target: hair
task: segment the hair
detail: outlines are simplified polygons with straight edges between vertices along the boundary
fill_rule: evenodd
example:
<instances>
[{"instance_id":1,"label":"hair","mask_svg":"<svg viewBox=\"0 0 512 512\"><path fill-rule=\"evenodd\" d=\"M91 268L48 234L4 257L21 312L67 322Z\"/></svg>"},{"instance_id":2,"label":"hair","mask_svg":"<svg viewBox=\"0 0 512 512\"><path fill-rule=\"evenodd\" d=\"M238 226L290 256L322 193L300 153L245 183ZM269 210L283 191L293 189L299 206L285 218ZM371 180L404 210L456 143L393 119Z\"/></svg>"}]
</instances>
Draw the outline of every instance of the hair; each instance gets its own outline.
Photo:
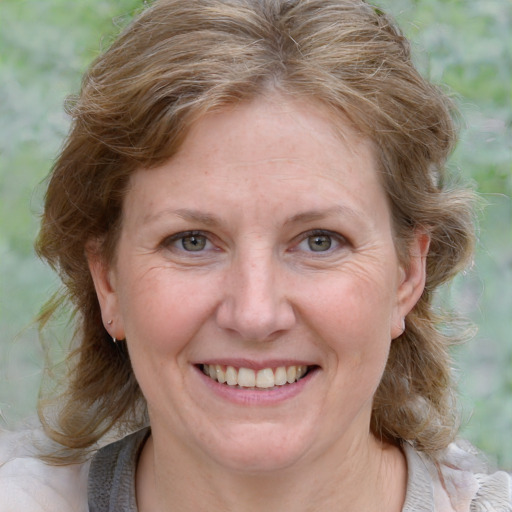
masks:
<instances>
[{"instance_id":1,"label":"hair","mask_svg":"<svg viewBox=\"0 0 512 512\"><path fill-rule=\"evenodd\" d=\"M48 459L57 464L81 459L109 430L134 428L147 420L145 402L134 375L125 343L114 345L104 327L86 256L86 243L97 240L101 256L108 265L114 259L124 197L132 172L160 164L175 155L192 124L206 113L234 103L255 99L274 91L297 98L312 99L325 105L335 117L347 119L365 136L373 140L382 181L391 206L396 248L400 258L407 262L407 246L418 228L431 235L425 291L406 319L406 331L391 344L388 363L374 399L371 430L379 439L396 444L409 442L433 458L453 440L458 428L448 348L459 339L447 326L450 318L439 316L433 305L434 291L467 265L473 246L472 192L448 184L445 163L456 142L455 109L447 94L420 76L412 62L408 43L391 17L361 0L159 0L145 9L92 65L84 77L80 95L67 105L73 120L70 133L50 176L40 234L35 246L39 254L60 274L64 290L48 302L40 316L41 330L63 302L71 303L74 314L74 350L70 353L64 390L51 402L41 399L38 410L47 434L63 448Z\"/></svg>"}]
</instances>

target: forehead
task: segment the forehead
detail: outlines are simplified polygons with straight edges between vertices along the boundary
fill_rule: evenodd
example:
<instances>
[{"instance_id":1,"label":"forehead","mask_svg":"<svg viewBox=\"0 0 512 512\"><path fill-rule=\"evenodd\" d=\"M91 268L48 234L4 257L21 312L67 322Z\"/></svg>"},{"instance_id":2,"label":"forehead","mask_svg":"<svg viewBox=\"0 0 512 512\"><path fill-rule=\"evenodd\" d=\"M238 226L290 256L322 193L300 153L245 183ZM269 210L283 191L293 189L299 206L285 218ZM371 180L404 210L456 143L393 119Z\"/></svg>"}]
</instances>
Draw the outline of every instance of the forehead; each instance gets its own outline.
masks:
<instances>
[{"instance_id":1,"label":"forehead","mask_svg":"<svg viewBox=\"0 0 512 512\"><path fill-rule=\"evenodd\" d=\"M297 209L314 210L331 203L331 207L353 203L352 207L371 208L371 198L384 194L377 171L373 144L340 116L334 116L319 102L275 96L230 106L204 116L192 125L179 150L172 158L158 168L137 171L132 178L132 191L138 191L138 202L145 194L148 205L154 205L157 201L180 204L186 199L195 209L209 201L209 208L221 209L231 204L239 209L241 201L247 204L257 201L268 202L272 199L283 201ZM127 197L126 207L130 206L130 197ZM300 204L307 198L308 205Z\"/></svg>"},{"instance_id":2,"label":"forehead","mask_svg":"<svg viewBox=\"0 0 512 512\"><path fill-rule=\"evenodd\" d=\"M295 99L275 92L273 95L258 98L252 101L225 106L201 117L188 129L187 134L177 152L170 160L175 167L190 162L200 163L205 171L214 163L233 164L236 160L241 166L275 161L277 168L281 160L298 162L302 160L323 164L335 171L340 162L336 160L342 152L346 160L359 161L359 166L364 160L375 169L376 153L372 140L362 135L341 113L333 114L324 104L317 100L306 98Z\"/></svg>"},{"instance_id":3,"label":"forehead","mask_svg":"<svg viewBox=\"0 0 512 512\"><path fill-rule=\"evenodd\" d=\"M228 142L227 138L235 136L240 142L245 141L254 146L255 151L285 142L289 145L296 139L298 153L302 153L301 148L309 149L309 145L320 144L326 148L343 144L347 150L356 151L362 146L373 147L372 141L366 138L340 113L335 114L323 103L312 98L295 98L281 94L275 93L269 96L257 98L249 102L243 102L233 105L228 105L216 111L210 112L193 124L179 153L186 153L190 142L202 138L210 138L209 142L218 147ZM300 142L304 136L311 142L306 148Z\"/></svg>"}]
</instances>

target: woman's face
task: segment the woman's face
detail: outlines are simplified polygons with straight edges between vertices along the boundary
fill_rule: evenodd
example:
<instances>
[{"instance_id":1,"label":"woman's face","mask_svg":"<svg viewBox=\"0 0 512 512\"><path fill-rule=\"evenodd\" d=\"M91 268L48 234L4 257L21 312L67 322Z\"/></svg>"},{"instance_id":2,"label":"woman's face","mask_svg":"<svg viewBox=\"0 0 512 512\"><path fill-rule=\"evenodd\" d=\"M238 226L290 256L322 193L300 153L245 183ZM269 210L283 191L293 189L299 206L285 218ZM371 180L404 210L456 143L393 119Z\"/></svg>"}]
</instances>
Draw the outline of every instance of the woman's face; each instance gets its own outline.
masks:
<instances>
[{"instance_id":1,"label":"woman's face","mask_svg":"<svg viewBox=\"0 0 512 512\"><path fill-rule=\"evenodd\" d=\"M278 97L239 105L204 117L194 125L178 154L159 168L135 172L125 199L121 232L115 263L106 271L92 254L90 262L105 320L114 319L109 332L127 343L135 375L146 398L155 440L164 438L178 458L190 456L241 471L266 471L306 462L327 454L343 454L356 443L368 441L372 399L383 373L392 339L402 333L402 321L423 290L425 239L418 235L407 270L398 261L393 241L389 206L378 176L371 144L346 124L337 122L337 129L320 105Z\"/></svg>"}]
</instances>

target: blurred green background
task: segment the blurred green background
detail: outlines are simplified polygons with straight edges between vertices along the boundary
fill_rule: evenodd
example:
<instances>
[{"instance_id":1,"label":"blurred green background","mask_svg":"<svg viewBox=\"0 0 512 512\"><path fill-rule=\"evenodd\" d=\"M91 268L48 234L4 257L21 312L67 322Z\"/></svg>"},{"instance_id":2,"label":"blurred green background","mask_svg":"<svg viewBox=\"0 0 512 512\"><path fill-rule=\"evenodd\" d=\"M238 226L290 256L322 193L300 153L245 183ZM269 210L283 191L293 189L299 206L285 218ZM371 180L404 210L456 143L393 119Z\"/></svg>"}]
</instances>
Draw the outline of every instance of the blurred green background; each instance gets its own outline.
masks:
<instances>
[{"instance_id":1,"label":"blurred green background","mask_svg":"<svg viewBox=\"0 0 512 512\"><path fill-rule=\"evenodd\" d=\"M461 432L501 466L512 470L512 53L512 2L507 0L381 0L377 4L395 15L407 35L412 39L415 58L420 69L435 82L446 84L456 97L465 122L460 142L450 163L453 172L476 185L487 203L481 216L480 241L474 265L443 294L444 301L453 304L480 328L471 341L456 350L454 357L465 421ZM55 276L35 258L32 247L44 192L44 181L70 124L61 107L67 95L78 91L81 75L87 65L129 20L131 14L142 6L142 0L0 0L0 427L14 428L23 420L33 414L43 365L43 353L32 321L41 305L59 285Z\"/></svg>"}]
</instances>

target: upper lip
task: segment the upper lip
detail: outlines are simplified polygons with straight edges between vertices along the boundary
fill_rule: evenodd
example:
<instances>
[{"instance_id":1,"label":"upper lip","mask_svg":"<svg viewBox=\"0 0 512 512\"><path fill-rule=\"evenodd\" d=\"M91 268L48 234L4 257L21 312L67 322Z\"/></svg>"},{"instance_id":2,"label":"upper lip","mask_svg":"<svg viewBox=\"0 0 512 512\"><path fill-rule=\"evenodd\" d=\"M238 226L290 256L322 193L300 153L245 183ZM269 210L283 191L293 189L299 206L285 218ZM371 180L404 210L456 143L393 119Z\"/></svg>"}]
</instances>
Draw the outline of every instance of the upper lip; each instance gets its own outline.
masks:
<instances>
[{"instance_id":1,"label":"upper lip","mask_svg":"<svg viewBox=\"0 0 512 512\"><path fill-rule=\"evenodd\" d=\"M201 365L205 364L209 365L230 366L237 368L247 368L255 370L259 370L267 368L273 368L295 366L316 366L312 361L293 359L269 359L258 361L242 358L211 358L195 362L194 365Z\"/></svg>"}]
</instances>

